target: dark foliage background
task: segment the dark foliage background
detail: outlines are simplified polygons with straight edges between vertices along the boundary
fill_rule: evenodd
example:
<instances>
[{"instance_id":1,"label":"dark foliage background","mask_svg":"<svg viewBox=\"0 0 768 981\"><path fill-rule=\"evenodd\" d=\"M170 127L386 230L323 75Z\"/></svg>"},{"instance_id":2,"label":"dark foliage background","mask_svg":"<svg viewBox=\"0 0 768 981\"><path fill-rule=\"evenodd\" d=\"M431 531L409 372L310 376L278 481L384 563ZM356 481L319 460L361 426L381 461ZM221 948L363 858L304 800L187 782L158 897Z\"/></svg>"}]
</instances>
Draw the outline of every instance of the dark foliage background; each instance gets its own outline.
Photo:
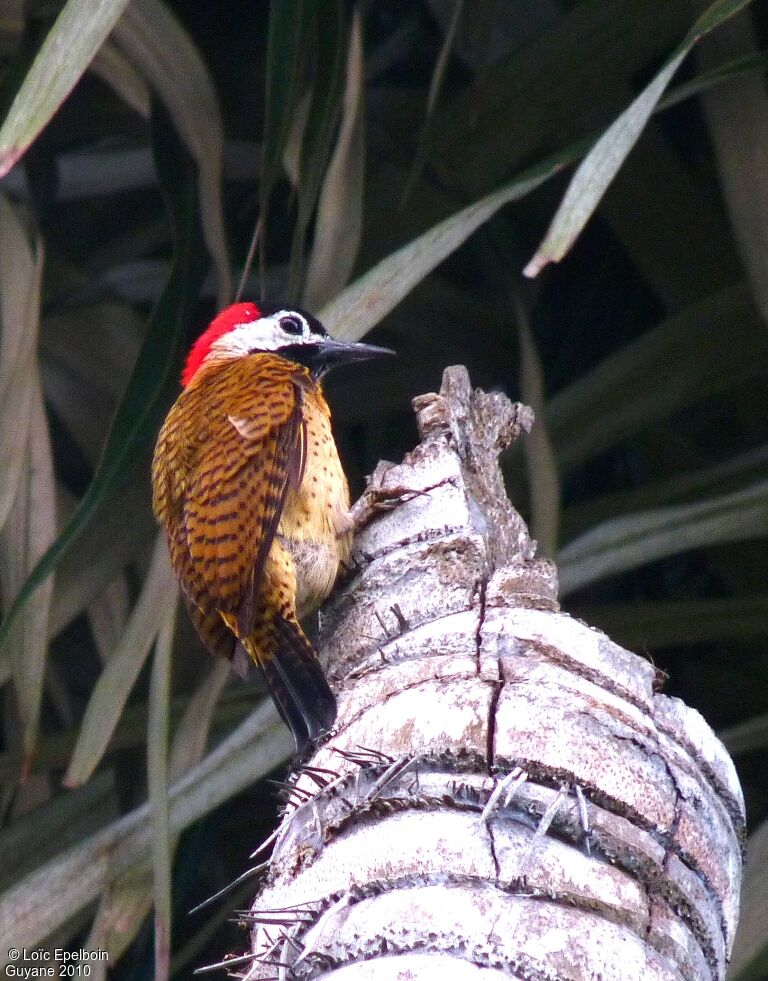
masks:
<instances>
[{"instance_id":1,"label":"dark foliage background","mask_svg":"<svg viewBox=\"0 0 768 981\"><path fill-rule=\"evenodd\" d=\"M45 127L33 100L23 104L24 136L0 130L0 161L31 144L0 185L0 459L0 581L5 612L38 559L57 540L56 585L44 584L4 628L0 676L4 680L0 881L9 910L25 899L45 905L51 920L30 942L107 948L115 978L144 977L153 971L152 895L159 924L173 922L171 970L180 975L244 943L225 906L187 917L186 910L243 871L248 853L269 831L279 795L262 777L286 760L288 744L277 724L260 721L238 752L218 763L215 793L202 772L206 751L247 719L258 694L212 669L181 616L174 627L174 593L149 508L148 461L159 420L174 396L181 351L235 290L258 222L261 233L244 294L304 302L323 314L332 330L396 347L398 361L339 374L328 384L340 447L355 491L380 458L398 459L415 441L410 398L438 387L444 366L464 362L475 384L533 403L539 419L535 437L504 462L510 494L561 569L564 607L654 660L669 692L697 707L733 751L743 783L756 854L767 849L768 599L764 561L768 523L768 103L764 83L768 4L679 0L370 0L354 7L339 0L208 4L185 0L133 0L91 65ZM565 222L576 241L566 258L530 279L523 275L570 183L573 164L655 78L705 8L719 22L686 59L636 144L616 142L623 165L585 228ZM53 79L59 62L77 63L94 17L70 3L78 40L62 54L40 48L62 4L0 2L1 106L9 109L36 57ZM113 870L74 897L51 893L51 879L72 847L91 865L98 834L141 805L149 792L155 817L153 892L149 837L121 860L117 837L108 838ZM457 218L457 242L442 253L430 237L387 278L369 280L357 306L342 288L448 217L512 180L510 201L468 236L467 220ZM750 870L734 978L766 976L765 862ZM170 828L181 833L171 862L163 788L169 775L192 770L199 797ZM513 184L521 174L538 175L531 188Z\"/></svg>"}]
</instances>

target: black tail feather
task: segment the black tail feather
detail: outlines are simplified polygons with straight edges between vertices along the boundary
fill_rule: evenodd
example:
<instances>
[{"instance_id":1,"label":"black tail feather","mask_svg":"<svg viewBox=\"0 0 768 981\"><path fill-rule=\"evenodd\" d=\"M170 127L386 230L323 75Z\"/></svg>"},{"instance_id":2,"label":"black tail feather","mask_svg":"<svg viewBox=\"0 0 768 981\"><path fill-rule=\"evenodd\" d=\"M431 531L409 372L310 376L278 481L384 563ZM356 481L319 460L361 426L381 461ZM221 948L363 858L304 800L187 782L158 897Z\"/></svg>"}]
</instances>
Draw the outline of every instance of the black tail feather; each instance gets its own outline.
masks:
<instances>
[{"instance_id":1,"label":"black tail feather","mask_svg":"<svg viewBox=\"0 0 768 981\"><path fill-rule=\"evenodd\" d=\"M287 619L278 614L273 620L277 643L273 655L260 664L279 713L293 734L297 750L303 749L306 745L331 728L336 718L336 702L314 650L296 621Z\"/></svg>"}]
</instances>

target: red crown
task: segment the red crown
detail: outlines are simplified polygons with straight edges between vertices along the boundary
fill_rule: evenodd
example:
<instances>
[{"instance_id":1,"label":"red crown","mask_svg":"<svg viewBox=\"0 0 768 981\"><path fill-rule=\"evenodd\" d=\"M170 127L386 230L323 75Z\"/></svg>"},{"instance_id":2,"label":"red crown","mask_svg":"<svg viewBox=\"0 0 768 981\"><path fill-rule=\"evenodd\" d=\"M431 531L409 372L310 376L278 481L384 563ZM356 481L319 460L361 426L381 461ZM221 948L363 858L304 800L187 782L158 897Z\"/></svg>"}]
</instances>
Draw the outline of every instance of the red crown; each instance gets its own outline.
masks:
<instances>
[{"instance_id":1,"label":"red crown","mask_svg":"<svg viewBox=\"0 0 768 981\"><path fill-rule=\"evenodd\" d=\"M213 320L204 332L199 336L190 349L181 377L182 386L187 387L205 359L213 343L220 337L240 325L258 320L262 314L256 305L251 302L243 302L230 305L220 312Z\"/></svg>"}]
</instances>

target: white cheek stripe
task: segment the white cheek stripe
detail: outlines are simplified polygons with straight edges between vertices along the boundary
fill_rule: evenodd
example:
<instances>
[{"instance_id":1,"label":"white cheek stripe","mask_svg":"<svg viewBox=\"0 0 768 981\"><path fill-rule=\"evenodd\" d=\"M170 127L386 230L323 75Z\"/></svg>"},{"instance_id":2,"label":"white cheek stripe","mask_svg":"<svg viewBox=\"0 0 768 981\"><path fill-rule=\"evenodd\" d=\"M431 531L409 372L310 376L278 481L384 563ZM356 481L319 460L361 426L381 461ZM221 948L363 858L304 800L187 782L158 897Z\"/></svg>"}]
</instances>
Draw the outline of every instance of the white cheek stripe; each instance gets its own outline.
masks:
<instances>
[{"instance_id":1,"label":"white cheek stripe","mask_svg":"<svg viewBox=\"0 0 768 981\"><path fill-rule=\"evenodd\" d=\"M309 325L304 317L294 311L282 310L273 315L239 325L214 341L204 361L245 355L254 349L262 351L276 351L287 345L305 342L312 339ZM302 335L290 335L280 325L280 318L287 315L294 317L302 323Z\"/></svg>"}]
</instances>

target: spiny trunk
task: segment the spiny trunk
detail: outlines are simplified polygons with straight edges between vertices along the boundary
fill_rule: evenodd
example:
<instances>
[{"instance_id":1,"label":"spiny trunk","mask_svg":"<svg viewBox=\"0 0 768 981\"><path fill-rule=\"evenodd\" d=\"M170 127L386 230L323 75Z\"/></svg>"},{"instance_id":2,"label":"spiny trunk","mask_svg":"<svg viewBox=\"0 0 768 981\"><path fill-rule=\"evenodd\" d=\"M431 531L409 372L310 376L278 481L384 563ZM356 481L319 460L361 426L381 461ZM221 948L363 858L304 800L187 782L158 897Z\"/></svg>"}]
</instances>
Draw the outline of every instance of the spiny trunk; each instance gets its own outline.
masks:
<instances>
[{"instance_id":1,"label":"spiny trunk","mask_svg":"<svg viewBox=\"0 0 768 981\"><path fill-rule=\"evenodd\" d=\"M420 979L704 979L723 978L737 919L744 817L742 796L731 759L697 712L655 691L655 670L649 662L619 647L601 632L558 611L556 568L534 557L535 544L505 495L496 455L533 421L529 410L498 395L472 391L464 368L447 369L441 392L414 400L422 442L399 466L379 466L368 495L400 502L358 536L359 564L322 619L322 645L340 705L335 733L299 772L276 840L267 883L251 911L253 958L242 971L247 978Z\"/></svg>"}]
</instances>

